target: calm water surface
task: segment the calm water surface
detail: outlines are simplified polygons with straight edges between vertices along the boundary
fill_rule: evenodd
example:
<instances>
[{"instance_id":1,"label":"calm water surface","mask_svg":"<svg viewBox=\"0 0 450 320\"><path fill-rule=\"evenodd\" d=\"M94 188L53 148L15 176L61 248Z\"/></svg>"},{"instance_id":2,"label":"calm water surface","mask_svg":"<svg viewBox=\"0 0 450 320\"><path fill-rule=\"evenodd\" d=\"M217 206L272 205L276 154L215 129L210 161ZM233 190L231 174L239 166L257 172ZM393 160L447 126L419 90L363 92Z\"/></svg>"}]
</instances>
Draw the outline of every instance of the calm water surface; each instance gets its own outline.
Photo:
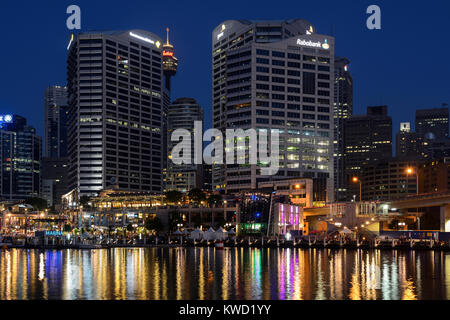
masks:
<instances>
[{"instance_id":1,"label":"calm water surface","mask_svg":"<svg viewBox=\"0 0 450 320\"><path fill-rule=\"evenodd\" d=\"M0 300L33 299L171 299L284 299L288 300L317 299L450 299L450 254L439 252L411 252L391 251L275 249L235 248L218 251L213 248L120 248L90 251L74 250L53 250L47 251L14 249L0 252Z\"/></svg>"}]
</instances>

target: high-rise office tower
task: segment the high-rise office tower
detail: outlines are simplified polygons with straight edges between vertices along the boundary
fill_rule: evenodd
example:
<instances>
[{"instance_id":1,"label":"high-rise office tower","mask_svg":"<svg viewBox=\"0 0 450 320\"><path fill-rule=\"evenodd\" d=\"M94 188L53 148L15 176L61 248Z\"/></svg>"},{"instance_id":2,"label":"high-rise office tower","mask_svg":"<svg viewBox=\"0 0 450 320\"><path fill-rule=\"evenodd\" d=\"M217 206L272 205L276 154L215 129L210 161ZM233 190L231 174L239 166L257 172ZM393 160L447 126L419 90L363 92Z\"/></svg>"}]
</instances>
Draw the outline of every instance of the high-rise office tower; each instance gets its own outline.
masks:
<instances>
[{"instance_id":1,"label":"high-rise office tower","mask_svg":"<svg viewBox=\"0 0 450 320\"><path fill-rule=\"evenodd\" d=\"M194 140L191 141L191 165L187 164L179 165L175 164L171 161L172 157L171 150L178 142L172 142L170 138L173 132L178 129L184 129L190 131L192 138L194 133L194 121L200 121L203 125L203 110L196 100L191 98L181 98L174 101L168 108L168 138L169 161L167 171L165 189L168 190L177 190L183 192L188 192L195 188L203 188L203 168L202 164L195 164L194 159Z\"/></svg>"},{"instance_id":2,"label":"high-rise office tower","mask_svg":"<svg viewBox=\"0 0 450 320\"><path fill-rule=\"evenodd\" d=\"M213 176L214 190L226 190L229 194L256 188L259 182L290 177L304 177L329 179L329 191L332 192L333 166L333 119L334 41L332 37L318 34L310 23L304 20L275 21L255 22L230 20L222 23L213 30L213 55L212 59L213 73L213 127L223 132L229 128L253 129L270 133L277 128L280 132L280 168L276 176L264 176L260 174L261 165L213 165Z\"/></svg>"},{"instance_id":3,"label":"high-rise office tower","mask_svg":"<svg viewBox=\"0 0 450 320\"><path fill-rule=\"evenodd\" d=\"M360 178L363 170L369 163L392 158L392 119L387 112L387 106L367 107L367 115L356 115L344 120L344 142L345 152L344 156L345 176L347 187L347 200L351 200L355 194L359 194L359 186L352 182L352 178L356 176Z\"/></svg>"},{"instance_id":4,"label":"high-rise office tower","mask_svg":"<svg viewBox=\"0 0 450 320\"><path fill-rule=\"evenodd\" d=\"M139 30L79 34L69 47L68 64L69 127L69 186L72 193L70 198L75 200L82 195L96 195L103 189L117 187L123 190L153 192L158 193L162 192L162 183L163 87L162 43L160 38L151 32Z\"/></svg>"},{"instance_id":5,"label":"high-rise office tower","mask_svg":"<svg viewBox=\"0 0 450 320\"><path fill-rule=\"evenodd\" d=\"M27 125L27 120L23 117L16 115L5 115L0 117L0 172L1 176L0 181L0 195L3 200L21 200L32 197L39 197L41 188L41 171L42 141L41 137L37 136L35 128Z\"/></svg>"},{"instance_id":6,"label":"high-rise office tower","mask_svg":"<svg viewBox=\"0 0 450 320\"><path fill-rule=\"evenodd\" d=\"M346 187L344 161L344 120L353 115L353 80L348 67L350 62L347 58L339 57L335 57L334 88L334 182L335 198L337 201L344 200L346 196Z\"/></svg>"},{"instance_id":7,"label":"high-rise office tower","mask_svg":"<svg viewBox=\"0 0 450 320\"><path fill-rule=\"evenodd\" d=\"M396 156L398 159L413 160L417 160L423 158L423 137L416 133L411 131L411 126L409 122L405 122L400 124L400 131L396 135Z\"/></svg>"},{"instance_id":8,"label":"high-rise office tower","mask_svg":"<svg viewBox=\"0 0 450 320\"><path fill-rule=\"evenodd\" d=\"M62 158L67 156L67 114L68 110L67 95L67 87L57 86L54 86L46 88L45 93L44 111L45 117L45 157L52 158Z\"/></svg>"},{"instance_id":9,"label":"high-rise office tower","mask_svg":"<svg viewBox=\"0 0 450 320\"><path fill-rule=\"evenodd\" d=\"M416 110L415 130L422 138L429 139L440 139L449 137L449 111L448 106L444 108L426 109Z\"/></svg>"}]
</instances>

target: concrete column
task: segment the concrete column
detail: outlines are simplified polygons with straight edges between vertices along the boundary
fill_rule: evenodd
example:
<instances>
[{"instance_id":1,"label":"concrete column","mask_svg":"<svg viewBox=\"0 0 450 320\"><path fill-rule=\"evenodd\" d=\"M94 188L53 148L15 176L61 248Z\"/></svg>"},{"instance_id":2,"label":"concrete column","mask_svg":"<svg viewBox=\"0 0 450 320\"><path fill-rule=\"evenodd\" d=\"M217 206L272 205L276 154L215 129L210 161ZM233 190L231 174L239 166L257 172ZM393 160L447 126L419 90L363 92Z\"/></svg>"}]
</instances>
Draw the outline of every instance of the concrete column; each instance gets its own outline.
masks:
<instances>
[{"instance_id":1,"label":"concrete column","mask_svg":"<svg viewBox=\"0 0 450 320\"><path fill-rule=\"evenodd\" d=\"M443 232L450 232L450 205L440 206L440 231Z\"/></svg>"}]
</instances>

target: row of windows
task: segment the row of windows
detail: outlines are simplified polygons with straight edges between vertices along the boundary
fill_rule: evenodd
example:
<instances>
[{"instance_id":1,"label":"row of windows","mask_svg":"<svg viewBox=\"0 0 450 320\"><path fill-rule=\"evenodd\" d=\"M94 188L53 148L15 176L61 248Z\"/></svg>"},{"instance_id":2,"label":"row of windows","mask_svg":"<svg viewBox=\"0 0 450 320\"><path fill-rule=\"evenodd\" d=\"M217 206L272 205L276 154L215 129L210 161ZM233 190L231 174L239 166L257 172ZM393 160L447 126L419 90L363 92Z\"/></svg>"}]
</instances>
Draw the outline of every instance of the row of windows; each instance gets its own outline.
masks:
<instances>
[{"instance_id":1,"label":"row of windows","mask_svg":"<svg viewBox=\"0 0 450 320\"><path fill-rule=\"evenodd\" d=\"M289 118L299 119L301 118L311 120L316 120L316 115L312 114L302 114L302 115L299 113L287 112L287 116ZM272 110L271 115L275 117L285 117L286 113L281 111L273 111ZM256 112L257 115L268 116L270 115L268 110L265 110L257 109ZM322 121L329 121L331 117L324 115L317 115L317 120ZM243 113L239 114L241 117L249 116L249 114L241 114ZM328 130L329 126L327 123L326 130L327 128Z\"/></svg>"},{"instance_id":2,"label":"row of windows","mask_svg":"<svg viewBox=\"0 0 450 320\"><path fill-rule=\"evenodd\" d=\"M272 68L272 74L285 75L292 76L300 77L302 73L301 72L301 71L294 70L290 70L282 69ZM256 71L260 73L270 73L270 68L261 66L256 66ZM317 73L317 78L323 80L330 80L330 75L328 74L323 74L319 73L318 75Z\"/></svg>"},{"instance_id":3,"label":"row of windows","mask_svg":"<svg viewBox=\"0 0 450 320\"><path fill-rule=\"evenodd\" d=\"M293 68L301 68L309 70L316 70L316 65L314 64L309 64L305 63L301 64L297 62L292 62L288 61L286 66ZM273 59L271 64L274 66L280 66L285 67L286 65L285 61L281 60L277 60ZM256 58L256 63L269 65L270 64L270 60L265 58ZM327 66L318 65L317 68L318 71L330 72L330 68L331 67Z\"/></svg>"}]
</instances>

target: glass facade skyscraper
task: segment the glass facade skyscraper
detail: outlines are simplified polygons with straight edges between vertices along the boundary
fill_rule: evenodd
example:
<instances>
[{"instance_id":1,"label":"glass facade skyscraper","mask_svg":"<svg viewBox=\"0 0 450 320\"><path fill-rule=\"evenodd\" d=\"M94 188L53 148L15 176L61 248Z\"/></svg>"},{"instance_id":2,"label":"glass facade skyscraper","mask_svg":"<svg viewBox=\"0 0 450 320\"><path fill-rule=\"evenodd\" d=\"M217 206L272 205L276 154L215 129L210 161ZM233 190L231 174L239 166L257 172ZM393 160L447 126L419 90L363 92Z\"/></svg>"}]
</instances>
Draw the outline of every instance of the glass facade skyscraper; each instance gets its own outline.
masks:
<instances>
[{"instance_id":1,"label":"glass facade skyscraper","mask_svg":"<svg viewBox=\"0 0 450 320\"><path fill-rule=\"evenodd\" d=\"M202 164L194 164L194 156L193 152L194 148L194 142L191 143L191 164L181 165L177 165L172 162L171 150L177 143L171 141L171 134L178 129L184 129L190 131L192 138L194 133L194 121L200 121L203 125L203 110L194 98L179 98L173 102L168 108L168 142L169 158L166 182L166 190L177 190L183 192L188 192L194 188L203 188Z\"/></svg>"},{"instance_id":2,"label":"glass facade skyscraper","mask_svg":"<svg viewBox=\"0 0 450 320\"><path fill-rule=\"evenodd\" d=\"M345 175L344 156L345 152L344 147L344 120L353 115L353 80L349 70L350 61L346 58L340 57L335 57L334 102L334 182L335 198L337 201L344 200L346 196L346 188Z\"/></svg>"},{"instance_id":3,"label":"glass facade skyscraper","mask_svg":"<svg viewBox=\"0 0 450 320\"><path fill-rule=\"evenodd\" d=\"M57 86L47 87L45 91L45 102L44 106L45 120L45 150L44 155L48 158L63 158L67 156L67 115L68 111L67 94L67 87Z\"/></svg>"}]
</instances>

